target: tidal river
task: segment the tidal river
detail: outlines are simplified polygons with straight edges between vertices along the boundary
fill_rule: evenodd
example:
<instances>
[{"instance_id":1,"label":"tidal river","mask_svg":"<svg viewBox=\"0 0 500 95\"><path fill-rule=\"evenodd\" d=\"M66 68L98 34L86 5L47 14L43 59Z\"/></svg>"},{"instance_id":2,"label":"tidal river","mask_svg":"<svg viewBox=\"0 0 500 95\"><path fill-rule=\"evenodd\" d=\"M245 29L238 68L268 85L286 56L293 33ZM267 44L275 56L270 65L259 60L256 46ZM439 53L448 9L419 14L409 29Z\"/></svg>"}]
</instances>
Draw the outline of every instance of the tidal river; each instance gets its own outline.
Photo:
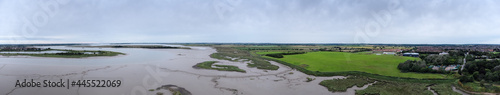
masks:
<instances>
[{"instance_id":1,"label":"tidal river","mask_svg":"<svg viewBox=\"0 0 500 95\"><path fill-rule=\"evenodd\" d=\"M90 50L101 50L121 52L127 54L118 56L110 57L72 58L56 58L36 57L20 56L0 57L0 94L3 95L102 95L154 95L158 93L164 93L164 95L168 95L173 91L178 91L184 94L201 95L317 95L346 94L350 95L354 94L354 90L348 90L348 92L338 92L334 93L330 92L324 87L319 85L319 82L326 79L345 78L341 76L325 77L316 77L307 75L275 62L270 63L280 66L280 69L273 71L270 70L266 71L254 68L248 68L245 62L234 62L210 58L209 55L217 51L210 47L189 47L193 49L149 49L127 48L89 48L62 46L49 46L50 48L57 49ZM191 66L204 61L221 61L215 64L233 65L238 67L247 71L247 73L220 71L200 69L196 69ZM113 87L98 87L72 86L71 83L78 80L83 81L89 80L120 81L120 85ZM17 87L16 83L25 81L23 80L39 82L43 85L45 80L53 81L64 83L64 87ZM309 82L305 82L307 77L316 78L316 80Z\"/></svg>"}]
</instances>

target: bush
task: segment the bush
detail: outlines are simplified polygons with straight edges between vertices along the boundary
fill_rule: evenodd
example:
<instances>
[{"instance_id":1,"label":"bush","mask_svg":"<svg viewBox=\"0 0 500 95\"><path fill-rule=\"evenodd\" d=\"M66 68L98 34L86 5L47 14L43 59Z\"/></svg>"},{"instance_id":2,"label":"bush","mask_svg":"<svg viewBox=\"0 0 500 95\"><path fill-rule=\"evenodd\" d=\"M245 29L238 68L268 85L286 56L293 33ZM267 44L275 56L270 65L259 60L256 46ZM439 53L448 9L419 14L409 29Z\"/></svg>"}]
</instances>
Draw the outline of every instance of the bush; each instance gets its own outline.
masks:
<instances>
[{"instance_id":1,"label":"bush","mask_svg":"<svg viewBox=\"0 0 500 95\"><path fill-rule=\"evenodd\" d=\"M316 79L317 78L313 78L307 77L307 81L305 82L310 82Z\"/></svg>"},{"instance_id":2,"label":"bush","mask_svg":"<svg viewBox=\"0 0 500 95\"><path fill-rule=\"evenodd\" d=\"M464 67L464 71L463 69L462 73L467 73L472 74L473 79L478 80L476 81L483 80L493 82L499 82L500 80L500 71L497 70L500 69L500 61L496 60L491 61L479 60L481 61L476 61L468 62Z\"/></svg>"},{"instance_id":3,"label":"bush","mask_svg":"<svg viewBox=\"0 0 500 95\"><path fill-rule=\"evenodd\" d=\"M469 76L464 75L460 77L459 78L460 82L466 83L467 82L473 82L474 81L473 77L469 75Z\"/></svg>"},{"instance_id":4,"label":"bush","mask_svg":"<svg viewBox=\"0 0 500 95\"><path fill-rule=\"evenodd\" d=\"M307 52L288 52L286 53L281 53L267 54L264 56L268 56L276 58L283 58L283 55L288 55L303 54Z\"/></svg>"},{"instance_id":5,"label":"bush","mask_svg":"<svg viewBox=\"0 0 500 95\"><path fill-rule=\"evenodd\" d=\"M283 55L279 53L277 54L268 54L264 55L267 56L277 58L283 58Z\"/></svg>"}]
</instances>

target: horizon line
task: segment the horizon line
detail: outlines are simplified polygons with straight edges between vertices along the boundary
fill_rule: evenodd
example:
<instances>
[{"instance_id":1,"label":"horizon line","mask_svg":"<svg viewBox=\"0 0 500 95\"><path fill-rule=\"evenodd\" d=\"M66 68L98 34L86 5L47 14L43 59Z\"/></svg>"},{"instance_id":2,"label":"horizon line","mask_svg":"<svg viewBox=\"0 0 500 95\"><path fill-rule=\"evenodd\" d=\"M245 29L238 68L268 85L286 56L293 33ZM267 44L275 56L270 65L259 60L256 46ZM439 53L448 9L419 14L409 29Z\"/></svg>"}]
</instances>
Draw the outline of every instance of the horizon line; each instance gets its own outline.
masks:
<instances>
[{"instance_id":1,"label":"horizon line","mask_svg":"<svg viewBox=\"0 0 500 95\"><path fill-rule=\"evenodd\" d=\"M397 43L297 43L289 42L291 43L285 42L287 43L280 42L282 43L276 42L124 42L122 43L29 43L9 44L4 44L0 43L0 45L46 45L55 44L59 45L70 44L290 44L305 45L309 44L326 45L338 44L341 45L343 44L348 45L500 45L500 44L488 44L482 43L466 44L462 44L442 43L424 43L426 44L420 43L403 43L405 44Z\"/></svg>"}]
</instances>

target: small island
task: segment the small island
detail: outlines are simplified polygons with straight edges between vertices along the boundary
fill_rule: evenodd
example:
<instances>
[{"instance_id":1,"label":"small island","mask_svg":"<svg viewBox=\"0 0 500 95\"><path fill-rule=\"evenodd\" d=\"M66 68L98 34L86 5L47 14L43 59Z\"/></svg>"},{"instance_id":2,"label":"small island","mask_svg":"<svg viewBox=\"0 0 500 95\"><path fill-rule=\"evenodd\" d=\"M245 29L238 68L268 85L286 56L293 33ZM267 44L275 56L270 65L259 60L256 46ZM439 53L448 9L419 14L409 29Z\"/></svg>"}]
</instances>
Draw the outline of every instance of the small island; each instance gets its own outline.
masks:
<instances>
[{"instance_id":1,"label":"small island","mask_svg":"<svg viewBox=\"0 0 500 95\"><path fill-rule=\"evenodd\" d=\"M199 63L194 66L193 67L193 68L200 69L200 68L203 69L209 69L221 71L234 71L239 72L246 73L246 71L241 69L236 66L228 65L214 65L212 64L219 62L217 61L204 61L206 62ZM213 66L215 67L212 67Z\"/></svg>"},{"instance_id":2,"label":"small island","mask_svg":"<svg viewBox=\"0 0 500 95\"><path fill-rule=\"evenodd\" d=\"M18 47L1 47L0 50L0 55L5 56L25 56L44 57L48 57L67 58L81 58L92 57L105 56L109 56L126 55L123 53L110 51L92 50L76 50L58 49L44 48L26 47L20 46Z\"/></svg>"}]
</instances>

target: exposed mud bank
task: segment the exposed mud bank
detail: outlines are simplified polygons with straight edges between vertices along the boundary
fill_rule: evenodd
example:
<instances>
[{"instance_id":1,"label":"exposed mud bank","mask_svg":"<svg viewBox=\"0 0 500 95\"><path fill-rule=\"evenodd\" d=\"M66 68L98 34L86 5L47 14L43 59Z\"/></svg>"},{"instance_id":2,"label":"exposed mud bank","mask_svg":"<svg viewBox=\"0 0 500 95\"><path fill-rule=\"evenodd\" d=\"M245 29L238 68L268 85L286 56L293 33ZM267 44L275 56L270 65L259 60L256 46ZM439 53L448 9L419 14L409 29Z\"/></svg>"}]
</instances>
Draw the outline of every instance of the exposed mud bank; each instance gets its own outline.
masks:
<instances>
[{"instance_id":1,"label":"exposed mud bank","mask_svg":"<svg viewBox=\"0 0 500 95\"><path fill-rule=\"evenodd\" d=\"M215 52L215 49L208 47L189 47L192 49L150 49L128 48L87 48L65 47L52 47L57 49L92 50L102 50L122 52L128 54L116 57L96 58L72 59L50 58L26 57L21 58L13 57L0 57L0 94L5 95L28 95L32 94L45 95L58 95L65 94L88 95L104 94L119 95L130 95L153 94L149 89L171 89L169 90L161 90L167 93L171 90L186 94L188 92L194 95L277 95L308 95L353 94L350 92L338 92L334 93L330 92L318 82L329 79L339 79L346 78L342 76L322 77L310 76L278 63L270 61L271 64L279 66L279 70L264 70L247 67L247 62L243 61L236 62L224 60L212 59L209 55ZM62 88L17 88L13 85L17 79L36 79L40 80L47 79L61 79L80 80L99 79L122 80L123 83L121 87L105 88L71 87L70 89ZM198 69L191 67L199 62L218 60L220 65L229 65L236 66L246 71L246 73ZM316 79L309 82L305 82L308 77ZM164 85L166 84L176 84L174 85Z\"/></svg>"},{"instance_id":2,"label":"exposed mud bank","mask_svg":"<svg viewBox=\"0 0 500 95\"><path fill-rule=\"evenodd\" d=\"M187 90L185 88L174 85L169 84L167 85L163 85L160 87L156 88L156 90L161 90L161 89L170 91L173 95L179 94L184 95L192 95L191 92L190 92Z\"/></svg>"}]
</instances>

